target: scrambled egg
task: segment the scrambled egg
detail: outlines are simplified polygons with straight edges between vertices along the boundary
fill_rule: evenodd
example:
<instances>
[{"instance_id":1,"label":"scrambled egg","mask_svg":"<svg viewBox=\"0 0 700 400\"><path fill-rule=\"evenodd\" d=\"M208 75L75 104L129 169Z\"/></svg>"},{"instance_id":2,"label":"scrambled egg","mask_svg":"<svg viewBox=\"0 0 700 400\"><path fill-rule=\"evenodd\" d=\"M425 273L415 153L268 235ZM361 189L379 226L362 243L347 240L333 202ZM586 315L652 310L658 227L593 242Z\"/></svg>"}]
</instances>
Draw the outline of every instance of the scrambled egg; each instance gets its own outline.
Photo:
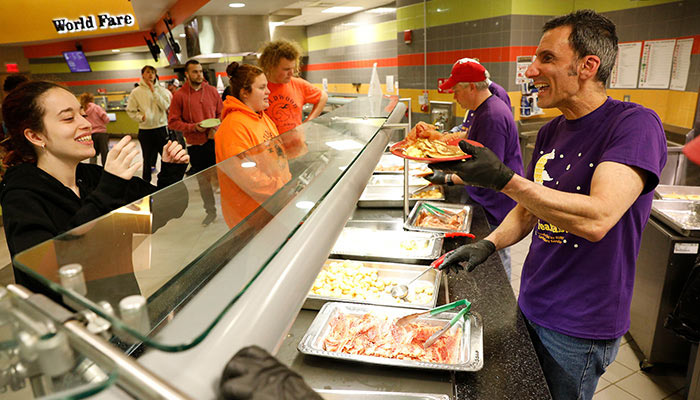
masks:
<instances>
[{"instance_id":1,"label":"scrambled egg","mask_svg":"<svg viewBox=\"0 0 700 400\"><path fill-rule=\"evenodd\" d=\"M672 194L667 194L663 195L664 200L665 199L674 199L687 200L691 200L695 201L700 200L700 195L694 194L686 194L670 193Z\"/></svg>"},{"instance_id":2,"label":"scrambled egg","mask_svg":"<svg viewBox=\"0 0 700 400\"><path fill-rule=\"evenodd\" d=\"M443 197L441 191L437 188L431 188L433 189L426 190L419 193L415 193L411 196L412 198L429 199L438 199Z\"/></svg>"},{"instance_id":3,"label":"scrambled egg","mask_svg":"<svg viewBox=\"0 0 700 400\"><path fill-rule=\"evenodd\" d=\"M383 274L375 268L365 267L363 262L345 260L333 262L323 268L317 277L309 294L326 297L330 297L377 301L384 303L401 303L430 304L434 293L433 286L424 282L416 282L410 287L408 296L404 299L395 299L390 293L392 287L400 283L404 283L402 279L395 279L379 276Z\"/></svg>"}]
</instances>

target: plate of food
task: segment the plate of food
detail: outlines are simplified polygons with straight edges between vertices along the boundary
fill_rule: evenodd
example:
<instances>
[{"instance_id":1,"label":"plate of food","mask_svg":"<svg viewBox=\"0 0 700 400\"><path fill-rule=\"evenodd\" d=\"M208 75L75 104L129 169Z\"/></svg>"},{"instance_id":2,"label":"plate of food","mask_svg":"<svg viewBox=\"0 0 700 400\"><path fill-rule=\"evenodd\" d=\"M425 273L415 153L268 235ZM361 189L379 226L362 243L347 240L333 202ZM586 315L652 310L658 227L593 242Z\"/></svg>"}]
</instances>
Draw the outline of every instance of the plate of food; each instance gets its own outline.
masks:
<instances>
[{"instance_id":1,"label":"plate of food","mask_svg":"<svg viewBox=\"0 0 700 400\"><path fill-rule=\"evenodd\" d=\"M203 128L213 128L221 124L221 120L217 118L211 118L202 121L198 124Z\"/></svg>"},{"instance_id":2,"label":"plate of food","mask_svg":"<svg viewBox=\"0 0 700 400\"><path fill-rule=\"evenodd\" d=\"M452 139L445 142L439 139L423 138L419 138L413 139L409 138L396 143L390 147L391 153L397 156L411 160L427 163L432 163L461 160L471 158L471 156L462 152L458 145L459 141L464 140L473 145L479 147L483 147L483 145L475 141L464 139Z\"/></svg>"}]
</instances>

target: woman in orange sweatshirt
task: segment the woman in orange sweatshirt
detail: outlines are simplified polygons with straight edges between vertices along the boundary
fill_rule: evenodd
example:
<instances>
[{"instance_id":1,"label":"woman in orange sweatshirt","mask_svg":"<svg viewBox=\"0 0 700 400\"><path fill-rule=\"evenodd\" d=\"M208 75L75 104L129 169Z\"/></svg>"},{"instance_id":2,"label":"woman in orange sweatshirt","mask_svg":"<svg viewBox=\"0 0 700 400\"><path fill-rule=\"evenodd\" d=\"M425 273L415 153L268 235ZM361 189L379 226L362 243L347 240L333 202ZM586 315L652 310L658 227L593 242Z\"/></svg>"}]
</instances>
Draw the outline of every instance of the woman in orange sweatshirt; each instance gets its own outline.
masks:
<instances>
[{"instance_id":1,"label":"woman in orange sweatshirt","mask_svg":"<svg viewBox=\"0 0 700 400\"><path fill-rule=\"evenodd\" d=\"M280 140L274 139L279 135L275 123L263 112L269 105L268 97L270 92L267 88L267 80L262 70L256 66L232 62L227 68L232 94L225 100L222 115L223 122L215 134L215 144L216 162L228 161L218 166L218 173L220 182L222 211L228 226L232 228L257 208L267 199L291 179L284 147Z\"/></svg>"}]
</instances>

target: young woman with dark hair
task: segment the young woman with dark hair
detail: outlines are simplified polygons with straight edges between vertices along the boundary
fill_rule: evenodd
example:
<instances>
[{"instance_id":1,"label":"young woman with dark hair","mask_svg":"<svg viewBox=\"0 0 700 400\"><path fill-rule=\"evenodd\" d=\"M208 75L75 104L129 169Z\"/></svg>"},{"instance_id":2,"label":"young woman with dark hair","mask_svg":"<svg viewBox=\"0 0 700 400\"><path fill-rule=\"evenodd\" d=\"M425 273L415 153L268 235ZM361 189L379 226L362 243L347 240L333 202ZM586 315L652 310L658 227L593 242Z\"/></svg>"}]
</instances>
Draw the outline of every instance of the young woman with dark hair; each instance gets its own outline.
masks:
<instances>
[{"instance_id":1,"label":"young woman with dark hair","mask_svg":"<svg viewBox=\"0 0 700 400\"><path fill-rule=\"evenodd\" d=\"M163 166L158 178L158 188L133 175L141 166L141 162L133 162L139 151L127 135L108 152L104 167L80 162L95 155L91 134L91 126L75 96L59 84L43 81L31 81L17 88L6 97L2 106L3 117L10 134L2 144L8 151L3 163L8 167L0 186L0 203L2 207L5 232L11 256L118 208L182 179L189 157L179 144L168 141L163 150ZM32 289L38 289L33 279L15 268L16 282Z\"/></svg>"}]
</instances>

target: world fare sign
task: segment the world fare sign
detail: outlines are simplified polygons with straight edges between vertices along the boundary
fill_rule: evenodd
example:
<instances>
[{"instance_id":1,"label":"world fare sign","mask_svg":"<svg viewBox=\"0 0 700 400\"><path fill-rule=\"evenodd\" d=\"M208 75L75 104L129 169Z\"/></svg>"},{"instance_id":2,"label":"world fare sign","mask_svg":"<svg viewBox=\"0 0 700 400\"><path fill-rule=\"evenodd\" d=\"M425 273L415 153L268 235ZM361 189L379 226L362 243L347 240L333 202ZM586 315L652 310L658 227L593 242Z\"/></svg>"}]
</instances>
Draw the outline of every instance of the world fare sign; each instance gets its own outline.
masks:
<instances>
[{"instance_id":1,"label":"world fare sign","mask_svg":"<svg viewBox=\"0 0 700 400\"><path fill-rule=\"evenodd\" d=\"M58 18L52 19L53 24L55 29L58 34L62 34L109 29L114 29L133 26L135 22L135 17L131 14L112 15L106 12L96 15L81 16L73 20L65 18Z\"/></svg>"}]
</instances>

